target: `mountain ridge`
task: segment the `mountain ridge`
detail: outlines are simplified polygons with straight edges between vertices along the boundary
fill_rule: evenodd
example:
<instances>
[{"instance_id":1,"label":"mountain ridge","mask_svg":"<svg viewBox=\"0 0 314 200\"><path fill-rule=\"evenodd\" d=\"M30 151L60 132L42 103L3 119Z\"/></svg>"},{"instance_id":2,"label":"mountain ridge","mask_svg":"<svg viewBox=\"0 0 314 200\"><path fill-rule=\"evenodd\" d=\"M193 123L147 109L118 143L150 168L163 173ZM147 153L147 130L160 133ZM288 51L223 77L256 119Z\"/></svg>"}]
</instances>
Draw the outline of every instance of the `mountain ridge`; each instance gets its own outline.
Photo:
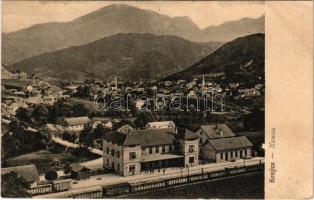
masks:
<instances>
[{"instance_id":1,"label":"mountain ridge","mask_svg":"<svg viewBox=\"0 0 314 200\"><path fill-rule=\"evenodd\" d=\"M75 46L60 50L44 53L34 57L23 60L9 66L13 70L20 70L29 73L34 73L39 76L46 77L81 79L91 78L95 77L101 79L111 78L115 75L120 74L122 78L129 79L138 79L140 76L150 78L159 78L179 71L186 68L191 64L212 52L219 47L222 43L195 43L179 37L169 35L165 36L158 36L148 33L122 33L106 37L85 45Z\"/></svg>"},{"instance_id":2,"label":"mountain ridge","mask_svg":"<svg viewBox=\"0 0 314 200\"><path fill-rule=\"evenodd\" d=\"M232 34L229 29L227 32L232 36L221 34L217 34L225 37L218 37L210 31L207 33L202 30L187 16L172 17L153 11L122 4L114 4L99 9L95 11L79 17L69 22L51 22L32 26L15 32L5 33L2 34L2 63L9 65L20 61L46 52L50 52L71 47L72 46L78 46L90 43L99 39L121 33L151 33L157 35L174 35L195 42L224 41L228 41L238 34L242 34L248 30L256 29L244 26L241 26L244 31L238 31L239 33ZM254 26L254 18L252 23ZM261 26L260 30L264 29ZM220 32L226 32L222 30Z\"/></svg>"},{"instance_id":3,"label":"mountain ridge","mask_svg":"<svg viewBox=\"0 0 314 200\"><path fill-rule=\"evenodd\" d=\"M223 45L211 54L196 62L189 67L182 71L171 75L166 78L166 80L189 79L193 78L193 76L207 75L213 73L224 73L230 81L236 80L241 81L252 81L258 82L264 80L265 66L264 68L265 52L265 43L264 34L258 33L260 34L254 34L238 38L234 40Z\"/></svg>"}]
</instances>

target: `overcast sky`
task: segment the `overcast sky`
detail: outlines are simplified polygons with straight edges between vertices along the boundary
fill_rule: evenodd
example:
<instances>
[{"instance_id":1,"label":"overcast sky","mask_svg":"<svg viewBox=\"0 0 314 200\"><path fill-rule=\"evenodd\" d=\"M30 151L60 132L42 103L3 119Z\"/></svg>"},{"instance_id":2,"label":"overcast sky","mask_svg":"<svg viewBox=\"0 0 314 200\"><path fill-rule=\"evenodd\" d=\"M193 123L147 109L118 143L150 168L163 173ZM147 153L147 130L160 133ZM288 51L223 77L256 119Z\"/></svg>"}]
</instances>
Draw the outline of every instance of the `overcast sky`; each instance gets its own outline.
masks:
<instances>
[{"instance_id":1,"label":"overcast sky","mask_svg":"<svg viewBox=\"0 0 314 200\"><path fill-rule=\"evenodd\" d=\"M61 22L70 21L78 17L114 3L126 4L145 9L153 10L172 17L177 16L189 16L200 28L204 28L210 25L219 25L226 21L241 19L245 17L256 18L264 14L265 9L263 1L259 2L255 1L251 2L239 1L234 2L230 1L218 2L219 1L197 2L190 2L186 1L180 2L155 1L129 2L125 1L121 2L85 1L3 1L2 8L3 12L2 19L2 24L3 32L10 32L25 28L35 24L56 21Z\"/></svg>"}]
</instances>

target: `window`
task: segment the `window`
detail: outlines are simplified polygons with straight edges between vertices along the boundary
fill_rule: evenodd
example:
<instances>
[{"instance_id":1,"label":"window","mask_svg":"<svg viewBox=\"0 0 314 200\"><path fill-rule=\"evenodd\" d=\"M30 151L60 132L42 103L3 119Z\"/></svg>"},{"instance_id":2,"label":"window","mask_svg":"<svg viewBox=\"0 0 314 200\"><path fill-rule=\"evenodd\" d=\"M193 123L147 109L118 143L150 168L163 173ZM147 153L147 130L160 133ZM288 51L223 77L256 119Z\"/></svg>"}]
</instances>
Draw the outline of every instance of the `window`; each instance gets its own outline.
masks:
<instances>
[{"instance_id":1,"label":"window","mask_svg":"<svg viewBox=\"0 0 314 200\"><path fill-rule=\"evenodd\" d=\"M189 145L189 151L190 153L195 151L195 146L193 145Z\"/></svg>"},{"instance_id":2,"label":"window","mask_svg":"<svg viewBox=\"0 0 314 200\"><path fill-rule=\"evenodd\" d=\"M223 159L223 153L220 153L220 159Z\"/></svg>"},{"instance_id":3,"label":"window","mask_svg":"<svg viewBox=\"0 0 314 200\"><path fill-rule=\"evenodd\" d=\"M129 155L129 159L136 159L136 152L130 152Z\"/></svg>"},{"instance_id":4,"label":"window","mask_svg":"<svg viewBox=\"0 0 314 200\"><path fill-rule=\"evenodd\" d=\"M232 150L231 155L232 158L234 154L234 153Z\"/></svg>"},{"instance_id":5,"label":"window","mask_svg":"<svg viewBox=\"0 0 314 200\"><path fill-rule=\"evenodd\" d=\"M107 147L107 154L109 154L109 147Z\"/></svg>"},{"instance_id":6,"label":"window","mask_svg":"<svg viewBox=\"0 0 314 200\"><path fill-rule=\"evenodd\" d=\"M202 135L202 131L200 131L200 135Z\"/></svg>"},{"instance_id":7,"label":"window","mask_svg":"<svg viewBox=\"0 0 314 200\"><path fill-rule=\"evenodd\" d=\"M172 145L169 145L169 152L172 152Z\"/></svg>"},{"instance_id":8,"label":"window","mask_svg":"<svg viewBox=\"0 0 314 200\"><path fill-rule=\"evenodd\" d=\"M114 149L112 149L111 152L111 156L114 156Z\"/></svg>"},{"instance_id":9,"label":"window","mask_svg":"<svg viewBox=\"0 0 314 200\"><path fill-rule=\"evenodd\" d=\"M117 170L120 171L120 164L117 165Z\"/></svg>"},{"instance_id":10,"label":"window","mask_svg":"<svg viewBox=\"0 0 314 200\"><path fill-rule=\"evenodd\" d=\"M165 146L162 146L162 153L166 152L165 151Z\"/></svg>"},{"instance_id":11,"label":"window","mask_svg":"<svg viewBox=\"0 0 314 200\"><path fill-rule=\"evenodd\" d=\"M189 161L190 165L192 163L194 163L194 157L189 157Z\"/></svg>"},{"instance_id":12,"label":"window","mask_svg":"<svg viewBox=\"0 0 314 200\"><path fill-rule=\"evenodd\" d=\"M116 154L117 154L117 158L120 158L120 151L117 151Z\"/></svg>"},{"instance_id":13,"label":"window","mask_svg":"<svg viewBox=\"0 0 314 200\"><path fill-rule=\"evenodd\" d=\"M111 166L113 170L114 168L114 162L112 160L112 166Z\"/></svg>"},{"instance_id":14,"label":"window","mask_svg":"<svg viewBox=\"0 0 314 200\"><path fill-rule=\"evenodd\" d=\"M109 160L108 158L106 163L107 167L109 167Z\"/></svg>"},{"instance_id":15,"label":"window","mask_svg":"<svg viewBox=\"0 0 314 200\"><path fill-rule=\"evenodd\" d=\"M155 153L159 153L159 146L156 146Z\"/></svg>"},{"instance_id":16,"label":"window","mask_svg":"<svg viewBox=\"0 0 314 200\"><path fill-rule=\"evenodd\" d=\"M247 154L248 153L244 150L243 149L244 153L245 157Z\"/></svg>"},{"instance_id":17,"label":"window","mask_svg":"<svg viewBox=\"0 0 314 200\"><path fill-rule=\"evenodd\" d=\"M235 152L235 157L238 157L238 151Z\"/></svg>"},{"instance_id":18,"label":"window","mask_svg":"<svg viewBox=\"0 0 314 200\"><path fill-rule=\"evenodd\" d=\"M149 154L152 154L152 147L149 147Z\"/></svg>"},{"instance_id":19,"label":"window","mask_svg":"<svg viewBox=\"0 0 314 200\"><path fill-rule=\"evenodd\" d=\"M134 172L135 170L135 165L129 165L129 172Z\"/></svg>"},{"instance_id":20,"label":"window","mask_svg":"<svg viewBox=\"0 0 314 200\"><path fill-rule=\"evenodd\" d=\"M241 150L240 152L240 158L244 157L243 156L243 152Z\"/></svg>"}]
</instances>

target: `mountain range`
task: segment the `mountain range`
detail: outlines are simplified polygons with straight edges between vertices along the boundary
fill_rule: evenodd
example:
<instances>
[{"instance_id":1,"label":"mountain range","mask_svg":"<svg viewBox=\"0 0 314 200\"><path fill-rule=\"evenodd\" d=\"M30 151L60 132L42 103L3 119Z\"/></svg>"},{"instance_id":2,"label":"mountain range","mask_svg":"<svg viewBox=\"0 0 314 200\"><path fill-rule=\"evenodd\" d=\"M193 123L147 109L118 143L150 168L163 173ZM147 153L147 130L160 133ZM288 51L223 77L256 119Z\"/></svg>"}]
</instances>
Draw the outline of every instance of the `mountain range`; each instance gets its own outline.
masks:
<instances>
[{"instance_id":1,"label":"mountain range","mask_svg":"<svg viewBox=\"0 0 314 200\"><path fill-rule=\"evenodd\" d=\"M189 17L171 17L152 11L121 4L114 4L100 9L80 17L68 22L52 22L43 24L39 24L14 32L2 34L2 63L9 65L44 53L51 52L75 46L80 46L88 44L100 39L122 33L150 33L156 35L172 35L196 42L226 42L245 35L256 33L264 33L264 15L256 19L252 19L246 18L234 21L227 22L218 26L210 26L204 29L200 29Z\"/></svg>"},{"instance_id":2,"label":"mountain range","mask_svg":"<svg viewBox=\"0 0 314 200\"><path fill-rule=\"evenodd\" d=\"M264 81L265 65L264 61L265 59L265 34L252 34L244 37L240 37L232 41L225 44L213 53L197 62L186 69L172 75L171 75L165 79L171 80L184 79L190 79L196 76L216 74L225 74L226 78L230 81L242 82L251 82L255 83Z\"/></svg>"},{"instance_id":3,"label":"mountain range","mask_svg":"<svg viewBox=\"0 0 314 200\"><path fill-rule=\"evenodd\" d=\"M159 36L148 33L121 33L112 36L106 37L88 44L68 48L51 52L41 54L10 65L11 70L17 70L24 71L28 73L34 73L40 77L53 77L62 79L83 80L87 78L104 79L112 79L114 75L118 75L122 80L132 80L142 78L150 79L153 78L158 79L183 70L199 60L213 52L223 44L218 42L200 43L192 42L179 37L167 35L163 36Z\"/></svg>"}]
</instances>

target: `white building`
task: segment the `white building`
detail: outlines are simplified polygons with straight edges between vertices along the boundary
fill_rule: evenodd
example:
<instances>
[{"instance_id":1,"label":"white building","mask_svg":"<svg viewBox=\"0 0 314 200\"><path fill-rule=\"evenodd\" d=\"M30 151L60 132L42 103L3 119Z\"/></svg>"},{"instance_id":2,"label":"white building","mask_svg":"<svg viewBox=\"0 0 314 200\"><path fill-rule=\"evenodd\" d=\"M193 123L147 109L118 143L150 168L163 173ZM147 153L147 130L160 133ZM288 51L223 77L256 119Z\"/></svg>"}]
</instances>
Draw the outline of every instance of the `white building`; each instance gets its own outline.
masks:
<instances>
[{"instance_id":1,"label":"white building","mask_svg":"<svg viewBox=\"0 0 314 200\"><path fill-rule=\"evenodd\" d=\"M64 131L80 131L84 130L85 125L87 125L92 121L87 117L74 117L70 118L64 118L56 125L56 129L57 128Z\"/></svg>"},{"instance_id":2,"label":"white building","mask_svg":"<svg viewBox=\"0 0 314 200\"><path fill-rule=\"evenodd\" d=\"M171 128L175 128L175 123L172 121L159 121L155 122L150 122L146 124L145 128L148 129L156 129Z\"/></svg>"}]
</instances>

